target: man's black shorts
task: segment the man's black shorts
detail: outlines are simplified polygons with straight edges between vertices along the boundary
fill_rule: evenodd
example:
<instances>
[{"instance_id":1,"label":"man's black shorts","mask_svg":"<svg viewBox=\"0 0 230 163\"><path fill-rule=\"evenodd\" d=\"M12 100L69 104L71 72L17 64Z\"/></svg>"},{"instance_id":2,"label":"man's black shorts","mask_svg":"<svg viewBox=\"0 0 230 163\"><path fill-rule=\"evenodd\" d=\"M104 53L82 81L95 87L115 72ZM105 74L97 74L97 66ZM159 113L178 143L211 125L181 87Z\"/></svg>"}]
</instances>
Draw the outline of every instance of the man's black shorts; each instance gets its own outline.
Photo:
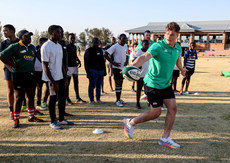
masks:
<instances>
[{"instance_id":1,"label":"man's black shorts","mask_svg":"<svg viewBox=\"0 0 230 163\"><path fill-rule=\"evenodd\" d=\"M144 85L145 89L145 93L147 96L149 104L150 104L154 107L161 107L163 104L163 100L166 99L175 99L174 91L173 91L171 86L168 87L164 89L157 89L150 87L146 86L146 84Z\"/></svg>"},{"instance_id":2,"label":"man's black shorts","mask_svg":"<svg viewBox=\"0 0 230 163\"><path fill-rule=\"evenodd\" d=\"M173 77L179 77L180 73L180 71L178 70L173 70Z\"/></svg>"},{"instance_id":3,"label":"man's black shorts","mask_svg":"<svg viewBox=\"0 0 230 163\"><path fill-rule=\"evenodd\" d=\"M12 80L12 72L9 71L8 68L5 67L3 68L4 72L4 79L7 80Z\"/></svg>"},{"instance_id":4,"label":"man's black shorts","mask_svg":"<svg viewBox=\"0 0 230 163\"><path fill-rule=\"evenodd\" d=\"M36 82L34 72L24 72L22 73L13 73L13 85L15 90L23 89L25 88L29 88L34 89L36 85Z\"/></svg>"},{"instance_id":5,"label":"man's black shorts","mask_svg":"<svg viewBox=\"0 0 230 163\"><path fill-rule=\"evenodd\" d=\"M194 72L194 68L185 68L189 71L186 72L186 76L192 76Z\"/></svg>"},{"instance_id":6,"label":"man's black shorts","mask_svg":"<svg viewBox=\"0 0 230 163\"><path fill-rule=\"evenodd\" d=\"M44 72L40 71L42 72L38 71L34 71L36 83L39 84L41 84L45 82L43 81L42 80L42 73Z\"/></svg>"},{"instance_id":7,"label":"man's black shorts","mask_svg":"<svg viewBox=\"0 0 230 163\"><path fill-rule=\"evenodd\" d=\"M122 73L122 70L115 68L113 68L114 80L123 80L123 77L121 71Z\"/></svg>"}]
</instances>

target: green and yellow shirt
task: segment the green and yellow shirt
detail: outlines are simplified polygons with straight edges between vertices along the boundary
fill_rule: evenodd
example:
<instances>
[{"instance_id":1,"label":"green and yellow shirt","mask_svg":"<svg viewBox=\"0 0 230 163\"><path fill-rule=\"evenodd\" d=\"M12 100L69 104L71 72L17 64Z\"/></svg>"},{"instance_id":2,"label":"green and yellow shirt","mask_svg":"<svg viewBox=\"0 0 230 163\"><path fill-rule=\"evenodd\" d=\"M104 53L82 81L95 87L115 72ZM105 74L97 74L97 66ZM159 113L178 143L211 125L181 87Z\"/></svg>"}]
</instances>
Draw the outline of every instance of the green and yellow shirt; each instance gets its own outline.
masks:
<instances>
[{"instance_id":1,"label":"green and yellow shirt","mask_svg":"<svg viewBox=\"0 0 230 163\"><path fill-rule=\"evenodd\" d=\"M0 53L1 55L2 56L6 58L12 58L14 63L18 64L16 68L12 68L12 72L14 73L25 72L30 72L34 71L35 53L35 48L34 46L30 44L30 45L26 47L20 40L18 43L12 44L10 46Z\"/></svg>"},{"instance_id":2,"label":"green and yellow shirt","mask_svg":"<svg viewBox=\"0 0 230 163\"><path fill-rule=\"evenodd\" d=\"M159 41L149 48L147 52L151 54L153 56L152 57L149 61L149 67L144 79L144 83L149 87L155 88L158 89L162 89L166 88L170 86L170 82L172 79L172 75L174 67L178 58L179 58L182 51L180 45L176 42L174 47L169 46L164 39Z\"/></svg>"}]
</instances>

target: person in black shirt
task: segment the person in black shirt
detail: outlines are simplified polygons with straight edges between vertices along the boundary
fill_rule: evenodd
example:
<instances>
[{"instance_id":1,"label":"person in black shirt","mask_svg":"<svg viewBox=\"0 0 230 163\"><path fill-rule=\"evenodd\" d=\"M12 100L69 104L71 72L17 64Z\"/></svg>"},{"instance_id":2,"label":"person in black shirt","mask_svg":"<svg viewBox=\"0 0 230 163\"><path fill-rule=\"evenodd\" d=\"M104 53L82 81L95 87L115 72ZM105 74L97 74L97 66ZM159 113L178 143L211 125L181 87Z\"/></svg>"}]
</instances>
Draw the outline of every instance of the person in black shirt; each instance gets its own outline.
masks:
<instances>
[{"instance_id":1,"label":"person in black shirt","mask_svg":"<svg viewBox=\"0 0 230 163\"><path fill-rule=\"evenodd\" d=\"M96 86L96 99L98 103L102 103L101 99L100 101L101 91L101 85L103 81L103 77L106 75L105 62L102 49L101 49L98 47L99 43L99 39L97 38L93 38L92 42L93 46L89 48L85 51L84 60L85 69L87 74L87 77L89 80L88 95L90 99L90 103L92 104L96 104L94 100L94 89Z\"/></svg>"},{"instance_id":2,"label":"person in black shirt","mask_svg":"<svg viewBox=\"0 0 230 163\"><path fill-rule=\"evenodd\" d=\"M86 101L82 100L79 95L78 77L78 68L82 67L81 66L81 62L77 56L77 49L75 45L74 44L76 39L75 34L71 33L70 33L68 38L69 44L67 44L68 63L68 69L67 74L68 80L67 95L67 103L72 103L72 102L69 97L69 87L71 79L71 76L73 76L74 84L74 88L76 96L76 103L86 103Z\"/></svg>"},{"instance_id":3,"label":"person in black shirt","mask_svg":"<svg viewBox=\"0 0 230 163\"><path fill-rule=\"evenodd\" d=\"M4 67L4 72L5 78L7 85L7 95L8 103L10 110L10 119L14 119L13 111L14 99L14 90L12 78L12 73L11 66L5 64ZM13 25L9 24L5 25L3 27L4 38L5 36L7 39L1 42L0 47L0 52L4 50L11 44L13 44L19 42L19 40L15 35L15 29Z\"/></svg>"},{"instance_id":4,"label":"person in black shirt","mask_svg":"<svg viewBox=\"0 0 230 163\"><path fill-rule=\"evenodd\" d=\"M61 30L61 39L58 43L62 46L63 54L63 61L62 59L63 67L63 75L66 79L67 75L68 67L68 56L66 44L64 40L63 41L64 31L63 29L60 25L59 27ZM73 115L66 112L64 107L64 116L73 116ZM66 80L65 78L65 84L64 86L66 90L68 83L68 79ZM64 94L65 92L65 95L66 97L67 95L65 90ZM65 99L66 102L67 102L66 99L67 97ZM69 103L66 103L66 105L67 104ZM72 102L71 105L73 104Z\"/></svg>"}]
</instances>

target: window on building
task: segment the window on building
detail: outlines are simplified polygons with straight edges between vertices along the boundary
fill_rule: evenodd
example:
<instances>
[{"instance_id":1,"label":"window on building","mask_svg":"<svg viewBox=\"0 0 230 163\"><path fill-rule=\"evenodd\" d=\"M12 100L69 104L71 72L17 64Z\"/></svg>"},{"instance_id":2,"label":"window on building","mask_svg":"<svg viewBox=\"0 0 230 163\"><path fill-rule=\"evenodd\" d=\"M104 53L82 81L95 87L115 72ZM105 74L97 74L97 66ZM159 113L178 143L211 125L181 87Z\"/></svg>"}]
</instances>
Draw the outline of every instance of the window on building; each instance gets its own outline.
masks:
<instances>
[{"instance_id":1,"label":"window on building","mask_svg":"<svg viewBox=\"0 0 230 163\"><path fill-rule=\"evenodd\" d=\"M194 37L194 41L197 43L207 43L207 35L195 35Z\"/></svg>"},{"instance_id":2,"label":"window on building","mask_svg":"<svg viewBox=\"0 0 230 163\"><path fill-rule=\"evenodd\" d=\"M230 33L227 33L226 36L226 44L230 44Z\"/></svg>"},{"instance_id":3,"label":"window on building","mask_svg":"<svg viewBox=\"0 0 230 163\"><path fill-rule=\"evenodd\" d=\"M181 35L180 37L181 43L189 43L189 41L190 35Z\"/></svg>"},{"instance_id":4,"label":"window on building","mask_svg":"<svg viewBox=\"0 0 230 163\"><path fill-rule=\"evenodd\" d=\"M222 43L223 39L223 37L220 33L220 35L209 35L209 43Z\"/></svg>"}]
</instances>

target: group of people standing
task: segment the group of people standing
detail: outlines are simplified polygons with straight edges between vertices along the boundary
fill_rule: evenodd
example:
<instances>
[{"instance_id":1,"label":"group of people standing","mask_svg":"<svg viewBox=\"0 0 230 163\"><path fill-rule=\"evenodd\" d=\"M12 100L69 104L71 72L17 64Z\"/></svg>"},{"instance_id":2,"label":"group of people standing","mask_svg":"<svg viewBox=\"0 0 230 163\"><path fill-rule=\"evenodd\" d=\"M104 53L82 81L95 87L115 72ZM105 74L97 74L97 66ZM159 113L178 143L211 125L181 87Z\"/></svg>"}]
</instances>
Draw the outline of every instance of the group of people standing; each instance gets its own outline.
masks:
<instances>
[{"instance_id":1,"label":"group of people standing","mask_svg":"<svg viewBox=\"0 0 230 163\"><path fill-rule=\"evenodd\" d=\"M75 44L75 36L73 33L69 34L68 45L62 40L64 31L62 27L58 25L52 25L48 28L49 38L40 38L39 42L39 46L36 47L31 44L31 37L33 33L26 30L22 30L18 32L19 40L15 35L15 30L14 25L8 24L3 27L4 36L8 38L1 43L1 52L0 59L5 65L4 67L5 79L7 83L8 93L8 102L10 110L10 118L14 120L13 127L16 128L20 127L19 119L23 101L27 99L29 122L43 122L43 120L36 117L35 114L43 114L38 109L45 109L48 96L50 96L48 106L51 119L50 127L56 129L61 129L61 125L73 125L73 123L66 120L63 116L70 116L72 115L65 112L65 108L66 104L72 103L68 94L68 88L72 75L74 80L74 87L76 95L76 103L85 103L86 101L82 100L79 95L78 80L78 67L81 67L81 62L77 56L77 52ZM46 83L46 90L43 106L41 103L41 92L43 83ZM58 101L59 115L59 119L56 118L55 107L57 100ZM35 108L34 100L36 87L37 87L37 107Z\"/></svg>"},{"instance_id":2,"label":"group of people standing","mask_svg":"<svg viewBox=\"0 0 230 163\"><path fill-rule=\"evenodd\" d=\"M14 121L13 127L18 129L20 112L23 101L26 98L28 102L28 122L43 122L43 120L34 116L35 112L42 114L35 109L34 100L36 85L38 90L41 91L43 80L46 84L46 100L50 96L48 105L51 122L49 126L54 129L62 129L62 125L73 125L74 123L66 120L63 116L71 116L71 114L66 113L65 108L66 104L73 104L68 94L68 87L70 83L71 77L73 77L74 83L74 89L76 93L76 102L86 103L79 97L78 79L78 68L81 67L81 62L77 56L74 33L69 34L69 41L67 46L62 39L64 31L62 27L58 25L52 25L48 28L49 38L40 38L40 44L37 48L31 44L31 37L33 33L26 30L20 30L18 34L19 40L15 35L15 28L8 24L3 27L4 34L7 39L1 43L1 48L0 59L5 65L4 69L8 90L8 101L11 113L11 117ZM191 75L193 74L197 57L195 50L195 44L193 43L190 50L185 53L184 69L181 63L181 46L176 42L180 29L179 24L172 22L166 25L165 39L155 42L150 39L151 35L150 31L146 31L144 35L144 40L137 45L132 51L133 53L131 65L135 66L141 69L141 78L137 82L137 87L136 96L137 106L140 110L140 97L143 85L150 109L150 111L144 113L134 118L124 118L123 121L125 135L129 138L133 139L134 126L140 123L155 119L159 117L161 113L161 108L163 104L167 107L164 132L159 141L160 146L161 145L179 149L180 145L174 142L170 137L170 133L176 116L177 108L174 92L171 85L174 66L176 65L179 70L184 77L182 84L182 94L183 92L183 86L186 80L186 91L188 91L188 87ZM92 38L92 47L86 49L84 56L84 65L87 77L89 80L88 93L90 104L103 103L100 99L104 76L108 73L110 86L111 90L113 90L111 77L114 76L116 101L115 104L119 107L125 106L126 102L121 99L121 95L123 83L122 69L128 64L129 54L128 56L127 35L121 34L117 43L114 37L111 38L111 44L103 49L101 42L98 38ZM37 105L41 106L41 92L37 94ZM59 118L56 117L55 106L58 101ZM96 89L96 101L94 98L94 89ZM106 66L108 71L106 72Z\"/></svg>"}]
</instances>

